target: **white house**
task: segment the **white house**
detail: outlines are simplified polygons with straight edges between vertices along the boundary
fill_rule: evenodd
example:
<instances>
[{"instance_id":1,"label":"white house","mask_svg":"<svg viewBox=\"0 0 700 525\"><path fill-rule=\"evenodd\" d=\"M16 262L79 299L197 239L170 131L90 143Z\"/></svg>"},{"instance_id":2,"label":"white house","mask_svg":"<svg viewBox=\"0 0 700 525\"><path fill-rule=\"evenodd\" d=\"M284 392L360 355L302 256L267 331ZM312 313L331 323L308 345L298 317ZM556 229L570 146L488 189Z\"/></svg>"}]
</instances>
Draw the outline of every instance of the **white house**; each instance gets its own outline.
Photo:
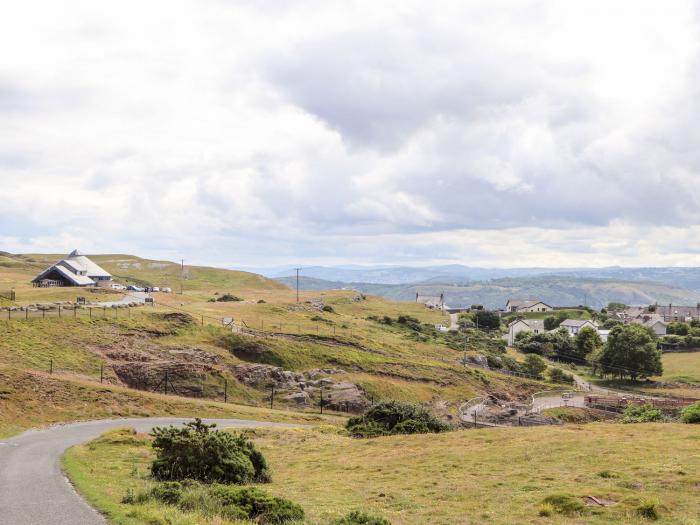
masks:
<instances>
[{"instance_id":1,"label":"white house","mask_svg":"<svg viewBox=\"0 0 700 525\"><path fill-rule=\"evenodd\" d=\"M587 326L597 331L598 329L596 324L589 320L582 320L566 319L561 323L557 329L561 328L565 328L568 332L570 336L576 336L582 328Z\"/></svg>"},{"instance_id":2,"label":"white house","mask_svg":"<svg viewBox=\"0 0 700 525\"><path fill-rule=\"evenodd\" d=\"M506 312L548 312L553 310L553 307L539 300L529 300L509 299L505 307Z\"/></svg>"},{"instance_id":3,"label":"white house","mask_svg":"<svg viewBox=\"0 0 700 525\"><path fill-rule=\"evenodd\" d=\"M513 346L515 342L517 334L521 332L531 332L537 334L545 332L543 320L525 319L518 319L511 322L508 326L508 330L507 341L509 346Z\"/></svg>"},{"instance_id":4,"label":"white house","mask_svg":"<svg viewBox=\"0 0 700 525\"><path fill-rule=\"evenodd\" d=\"M75 250L66 257L43 271L31 281L36 286L41 287L64 286L110 286L113 277L106 271L77 250Z\"/></svg>"},{"instance_id":5,"label":"white house","mask_svg":"<svg viewBox=\"0 0 700 525\"><path fill-rule=\"evenodd\" d=\"M651 329L656 336L663 336L667 334L667 323L659 317L658 317L647 318L649 319L640 318L632 320L632 324L640 324Z\"/></svg>"}]
</instances>

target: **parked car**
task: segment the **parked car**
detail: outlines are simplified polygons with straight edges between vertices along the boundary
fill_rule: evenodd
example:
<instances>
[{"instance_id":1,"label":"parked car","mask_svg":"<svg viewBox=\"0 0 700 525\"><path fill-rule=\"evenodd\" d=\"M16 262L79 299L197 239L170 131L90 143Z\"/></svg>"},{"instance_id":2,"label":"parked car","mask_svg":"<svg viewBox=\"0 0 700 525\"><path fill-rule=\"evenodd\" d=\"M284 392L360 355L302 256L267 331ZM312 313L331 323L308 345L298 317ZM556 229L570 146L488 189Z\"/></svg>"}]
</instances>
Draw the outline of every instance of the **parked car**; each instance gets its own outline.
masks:
<instances>
[{"instance_id":1,"label":"parked car","mask_svg":"<svg viewBox=\"0 0 700 525\"><path fill-rule=\"evenodd\" d=\"M144 288L133 285L129 285L127 289L127 290L132 291L140 292L144 292L145 290Z\"/></svg>"},{"instance_id":2,"label":"parked car","mask_svg":"<svg viewBox=\"0 0 700 525\"><path fill-rule=\"evenodd\" d=\"M117 283L113 283L112 285L111 283L111 289L118 290L125 290L127 289L126 286Z\"/></svg>"},{"instance_id":3,"label":"parked car","mask_svg":"<svg viewBox=\"0 0 700 525\"><path fill-rule=\"evenodd\" d=\"M160 290L160 288L158 287L152 287L150 291L153 292L159 292Z\"/></svg>"},{"instance_id":4,"label":"parked car","mask_svg":"<svg viewBox=\"0 0 700 525\"><path fill-rule=\"evenodd\" d=\"M168 293L172 293L172 289L169 287L165 287L161 289L161 292Z\"/></svg>"}]
</instances>

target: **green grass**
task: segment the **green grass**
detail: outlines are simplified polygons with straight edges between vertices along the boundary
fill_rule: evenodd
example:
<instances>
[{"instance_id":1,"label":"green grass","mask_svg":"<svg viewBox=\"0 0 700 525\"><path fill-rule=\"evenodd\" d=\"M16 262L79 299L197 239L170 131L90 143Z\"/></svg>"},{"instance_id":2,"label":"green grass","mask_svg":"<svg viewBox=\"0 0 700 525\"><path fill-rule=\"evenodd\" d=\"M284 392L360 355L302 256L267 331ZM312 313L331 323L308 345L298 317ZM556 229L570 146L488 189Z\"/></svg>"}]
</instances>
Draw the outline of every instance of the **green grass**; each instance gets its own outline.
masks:
<instances>
[{"instance_id":1,"label":"green grass","mask_svg":"<svg viewBox=\"0 0 700 525\"><path fill-rule=\"evenodd\" d=\"M662 355L663 375L656 379L667 382L693 384L700 387L700 352L690 352L688 353L666 353ZM698 390L698 395L700 398L700 390Z\"/></svg>"},{"instance_id":2,"label":"green grass","mask_svg":"<svg viewBox=\"0 0 700 525\"><path fill-rule=\"evenodd\" d=\"M584 426L547 427L458 431L439 435L394 436L369 440L355 440L336 433L313 430L255 430L254 439L267 457L273 471L273 483L262 488L276 495L290 499L304 506L309 523L325 523L356 508L378 513L398 524L448 524L457 523L502 524L574 523L599 524L637 524L641 522L636 509L648 500L656 500L660 524L697 524L697 488L700 483L700 457L697 453L700 436L692 425L666 424L619 425L596 423ZM64 463L77 488L117 523L147 523L172 510L150 504L144 507L123 505L118 502L129 487L136 491L149 487L148 466L151 454L147 441L120 443L107 439L70 449ZM586 495L616 502L615 506L575 508L567 503L581 503ZM557 502L551 521L539 517L539 509L545 500ZM187 523L188 516L169 516L173 523ZM559 503L574 513L567 517L557 512Z\"/></svg>"}]
</instances>

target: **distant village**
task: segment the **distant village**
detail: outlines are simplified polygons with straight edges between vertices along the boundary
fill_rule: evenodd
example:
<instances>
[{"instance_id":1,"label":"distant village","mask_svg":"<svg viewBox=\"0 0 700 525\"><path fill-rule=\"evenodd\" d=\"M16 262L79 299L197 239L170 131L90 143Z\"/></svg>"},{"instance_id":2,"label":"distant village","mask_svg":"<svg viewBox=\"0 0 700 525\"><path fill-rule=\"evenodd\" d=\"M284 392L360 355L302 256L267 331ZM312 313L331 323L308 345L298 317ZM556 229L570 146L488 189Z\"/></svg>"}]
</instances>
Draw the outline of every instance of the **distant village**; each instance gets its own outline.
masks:
<instances>
[{"instance_id":1,"label":"distant village","mask_svg":"<svg viewBox=\"0 0 700 525\"><path fill-rule=\"evenodd\" d=\"M538 299L508 299L504 308L496 311L503 317L516 317L507 324L508 332L504 337L512 347L519 333L532 333L537 334L565 329L572 336L576 336L585 326L595 330L605 343L611 330L602 327L595 319L563 319L554 329L546 329L544 318L528 318L528 314L544 314L581 308L577 306L566 306L556 307ZM669 305L629 306L621 305L621 309L605 310L608 319L616 320L624 324L638 324L648 327L657 337L666 336L669 323L700 321L700 303L693 306L667 304ZM433 296L416 294L416 301L432 309L440 309L449 313L456 313L470 310L470 308L451 308L445 302L444 294Z\"/></svg>"}]
</instances>

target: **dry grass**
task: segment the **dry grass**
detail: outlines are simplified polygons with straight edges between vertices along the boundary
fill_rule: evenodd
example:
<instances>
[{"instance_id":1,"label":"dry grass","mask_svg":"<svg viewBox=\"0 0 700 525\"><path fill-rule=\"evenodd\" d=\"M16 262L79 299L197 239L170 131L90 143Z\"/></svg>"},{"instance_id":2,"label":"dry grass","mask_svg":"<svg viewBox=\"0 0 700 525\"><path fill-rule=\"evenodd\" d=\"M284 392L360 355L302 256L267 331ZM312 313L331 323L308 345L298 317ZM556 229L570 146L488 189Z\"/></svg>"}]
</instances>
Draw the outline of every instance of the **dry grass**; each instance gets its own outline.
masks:
<instances>
[{"instance_id":1,"label":"dry grass","mask_svg":"<svg viewBox=\"0 0 700 525\"><path fill-rule=\"evenodd\" d=\"M357 507L381 513L395 524L518 524L553 523L586 524L638 524L643 521L634 510L645 500L658 500L659 524L697 524L697 493L700 482L700 457L697 453L700 436L692 426L667 424L619 425L597 423L592 425L519 429L471 430L437 435L395 436L370 440L355 440L335 433L310 430L255 430L255 440L268 458L273 470L273 484L263 487L273 493L294 500L305 508L309 523L324 523ZM91 492L91 501L100 501L118 515L139 511L117 503L128 487L137 490L150 484L146 476L150 452L146 442L136 445L94 444L71 449L67 459L71 476L77 476L79 489ZM581 514L566 516L556 513L547 520L537 515L544 498L564 494L581 503L586 495L614 502L610 507L586 507ZM143 511L153 515L159 511L151 506Z\"/></svg>"}]
</instances>

